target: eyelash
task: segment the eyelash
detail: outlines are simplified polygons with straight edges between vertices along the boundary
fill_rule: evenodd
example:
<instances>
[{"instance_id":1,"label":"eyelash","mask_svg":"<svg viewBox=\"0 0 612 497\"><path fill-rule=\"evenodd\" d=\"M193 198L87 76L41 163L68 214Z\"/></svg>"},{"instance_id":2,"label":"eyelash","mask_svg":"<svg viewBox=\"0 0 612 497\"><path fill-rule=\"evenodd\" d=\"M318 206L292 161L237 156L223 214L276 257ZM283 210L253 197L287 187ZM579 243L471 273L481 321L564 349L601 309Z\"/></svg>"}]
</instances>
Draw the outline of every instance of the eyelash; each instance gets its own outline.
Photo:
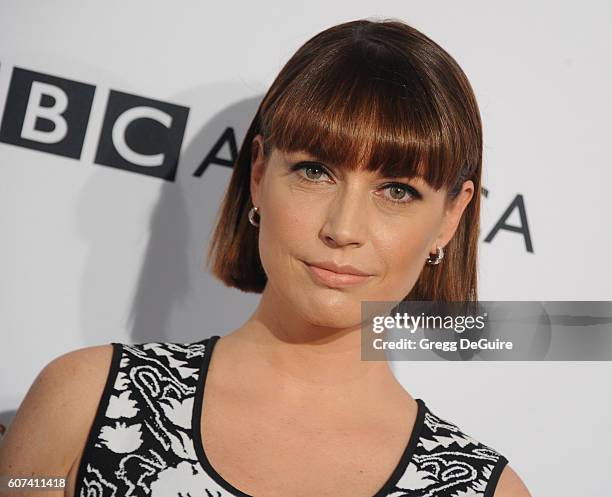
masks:
<instances>
[{"instance_id":1,"label":"eyelash","mask_svg":"<svg viewBox=\"0 0 612 497\"><path fill-rule=\"evenodd\" d=\"M399 187L413 198L410 200L396 200L391 198L385 197L385 199L395 204L408 204L415 200L422 198L419 192L409 185L397 182L385 184L382 188L384 189L392 187ZM291 168L292 171L301 171L310 168L320 170L329 177L330 175L324 167L318 163L306 162L301 162L293 165ZM302 175L298 175L298 179L302 182L307 183L318 183L319 181L308 179Z\"/></svg>"}]
</instances>

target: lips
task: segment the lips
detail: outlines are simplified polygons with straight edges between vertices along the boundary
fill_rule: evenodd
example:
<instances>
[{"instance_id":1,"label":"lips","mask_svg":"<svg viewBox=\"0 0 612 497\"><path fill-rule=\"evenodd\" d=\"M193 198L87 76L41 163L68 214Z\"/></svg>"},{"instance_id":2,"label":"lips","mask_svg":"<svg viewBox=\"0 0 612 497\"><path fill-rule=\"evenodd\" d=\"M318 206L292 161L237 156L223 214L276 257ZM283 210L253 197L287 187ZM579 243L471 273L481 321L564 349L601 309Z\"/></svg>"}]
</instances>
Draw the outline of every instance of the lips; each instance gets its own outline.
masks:
<instances>
[{"instance_id":1,"label":"lips","mask_svg":"<svg viewBox=\"0 0 612 497\"><path fill-rule=\"evenodd\" d=\"M369 276L370 274L363 271L351 265L346 264L342 265L337 264L333 261L311 261L307 264L331 271L336 273L345 274L350 274L364 276Z\"/></svg>"},{"instance_id":2,"label":"lips","mask_svg":"<svg viewBox=\"0 0 612 497\"><path fill-rule=\"evenodd\" d=\"M304 262L305 265L310 275L316 283L335 288L347 287L361 284L370 279L371 276L362 274L340 273L315 265Z\"/></svg>"}]
</instances>

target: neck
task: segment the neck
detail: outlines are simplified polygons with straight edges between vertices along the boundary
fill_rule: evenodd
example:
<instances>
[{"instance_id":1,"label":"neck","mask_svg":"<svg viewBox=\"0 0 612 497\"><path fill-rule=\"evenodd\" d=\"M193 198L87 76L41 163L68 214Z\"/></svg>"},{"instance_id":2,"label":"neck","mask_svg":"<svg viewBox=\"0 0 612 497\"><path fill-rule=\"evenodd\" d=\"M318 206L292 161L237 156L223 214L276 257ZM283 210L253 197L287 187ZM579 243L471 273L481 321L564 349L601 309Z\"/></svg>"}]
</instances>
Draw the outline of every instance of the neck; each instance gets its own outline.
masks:
<instances>
[{"instance_id":1,"label":"neck","mask_svg":"<svg viewBox=\"0 0 612 497\"><path fill-rule=\"evenodd\" d=\"M300 318L295 311L284 306L281 299L276 299L270 291L265 291L255 312L244 325L233 333L245 355L240 356L245 360L249 357L249 364L256 363L257 374L264 378L269 388L297 401L305 400L313 395L329 395L337 398L339 394L350 401L355 397L388 394L390 389L403 389L393 374L387 361L361 361L361 327L360 322L345 328L312 324Z\"/></svg>"}]
</instances>

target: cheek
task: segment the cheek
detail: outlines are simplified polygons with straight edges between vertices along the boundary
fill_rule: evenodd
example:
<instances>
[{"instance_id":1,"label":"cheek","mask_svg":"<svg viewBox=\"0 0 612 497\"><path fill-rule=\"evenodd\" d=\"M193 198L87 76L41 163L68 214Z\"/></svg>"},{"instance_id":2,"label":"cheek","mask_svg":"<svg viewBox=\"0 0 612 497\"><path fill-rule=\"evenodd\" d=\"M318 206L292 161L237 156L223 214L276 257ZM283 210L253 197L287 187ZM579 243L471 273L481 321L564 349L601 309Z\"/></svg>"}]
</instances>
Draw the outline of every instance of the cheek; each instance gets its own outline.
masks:
<instances>
[{"instance_id":1,"label":"cheek","mask_svg":"<svg viewBox=\"0 0 612 497\"><path fill-rule=\"evenodd\" d=\"M270 192L266 197L266 203L262 207L262 217L259 230L259 249L263 267L267 271L274 271L275 267L291 263L290 259L303 257L303 248L308 245L307 241L314 229L317 217L305 203L301 202L299 197L290 197L281 193Z\"/></svg>"},{"instance_id":2,"label":"cheek","mask_svg":"<svg viewBox=\"0 0 612 497\"><path fill-rule=\"evenodd\" d=\"M397 289L402 293L407 294L416 281L425 263L434 234L429 219L405 220L402 225L393 227L385 226L376 232L376 245L375 249L383 261L385 272L383 280L385 284Z\"/></svg>"}]
</instances>

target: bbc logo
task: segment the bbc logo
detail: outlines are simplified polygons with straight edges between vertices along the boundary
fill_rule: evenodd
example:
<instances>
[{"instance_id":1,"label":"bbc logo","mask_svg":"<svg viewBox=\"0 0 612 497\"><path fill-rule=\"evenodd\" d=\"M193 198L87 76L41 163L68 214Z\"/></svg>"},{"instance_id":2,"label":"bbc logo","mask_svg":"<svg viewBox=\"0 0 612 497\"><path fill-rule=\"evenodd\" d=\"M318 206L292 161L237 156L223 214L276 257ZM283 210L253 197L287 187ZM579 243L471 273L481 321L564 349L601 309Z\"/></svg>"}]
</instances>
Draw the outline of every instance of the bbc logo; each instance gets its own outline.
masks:
<instances>
[{"instance_id":1,"label":"bbc logo","mask_svg":"<svg viewBox=\"0 0 612 497\"><path fill-rule=\"evenodd\" d=\"M96 87L93 85L15 67L12 74L0 130L0 142L80 160ZM112 90L109 93L94 161L98 164L174 181L189 111L186 107Z\"/></svg>"}]
</instances>

